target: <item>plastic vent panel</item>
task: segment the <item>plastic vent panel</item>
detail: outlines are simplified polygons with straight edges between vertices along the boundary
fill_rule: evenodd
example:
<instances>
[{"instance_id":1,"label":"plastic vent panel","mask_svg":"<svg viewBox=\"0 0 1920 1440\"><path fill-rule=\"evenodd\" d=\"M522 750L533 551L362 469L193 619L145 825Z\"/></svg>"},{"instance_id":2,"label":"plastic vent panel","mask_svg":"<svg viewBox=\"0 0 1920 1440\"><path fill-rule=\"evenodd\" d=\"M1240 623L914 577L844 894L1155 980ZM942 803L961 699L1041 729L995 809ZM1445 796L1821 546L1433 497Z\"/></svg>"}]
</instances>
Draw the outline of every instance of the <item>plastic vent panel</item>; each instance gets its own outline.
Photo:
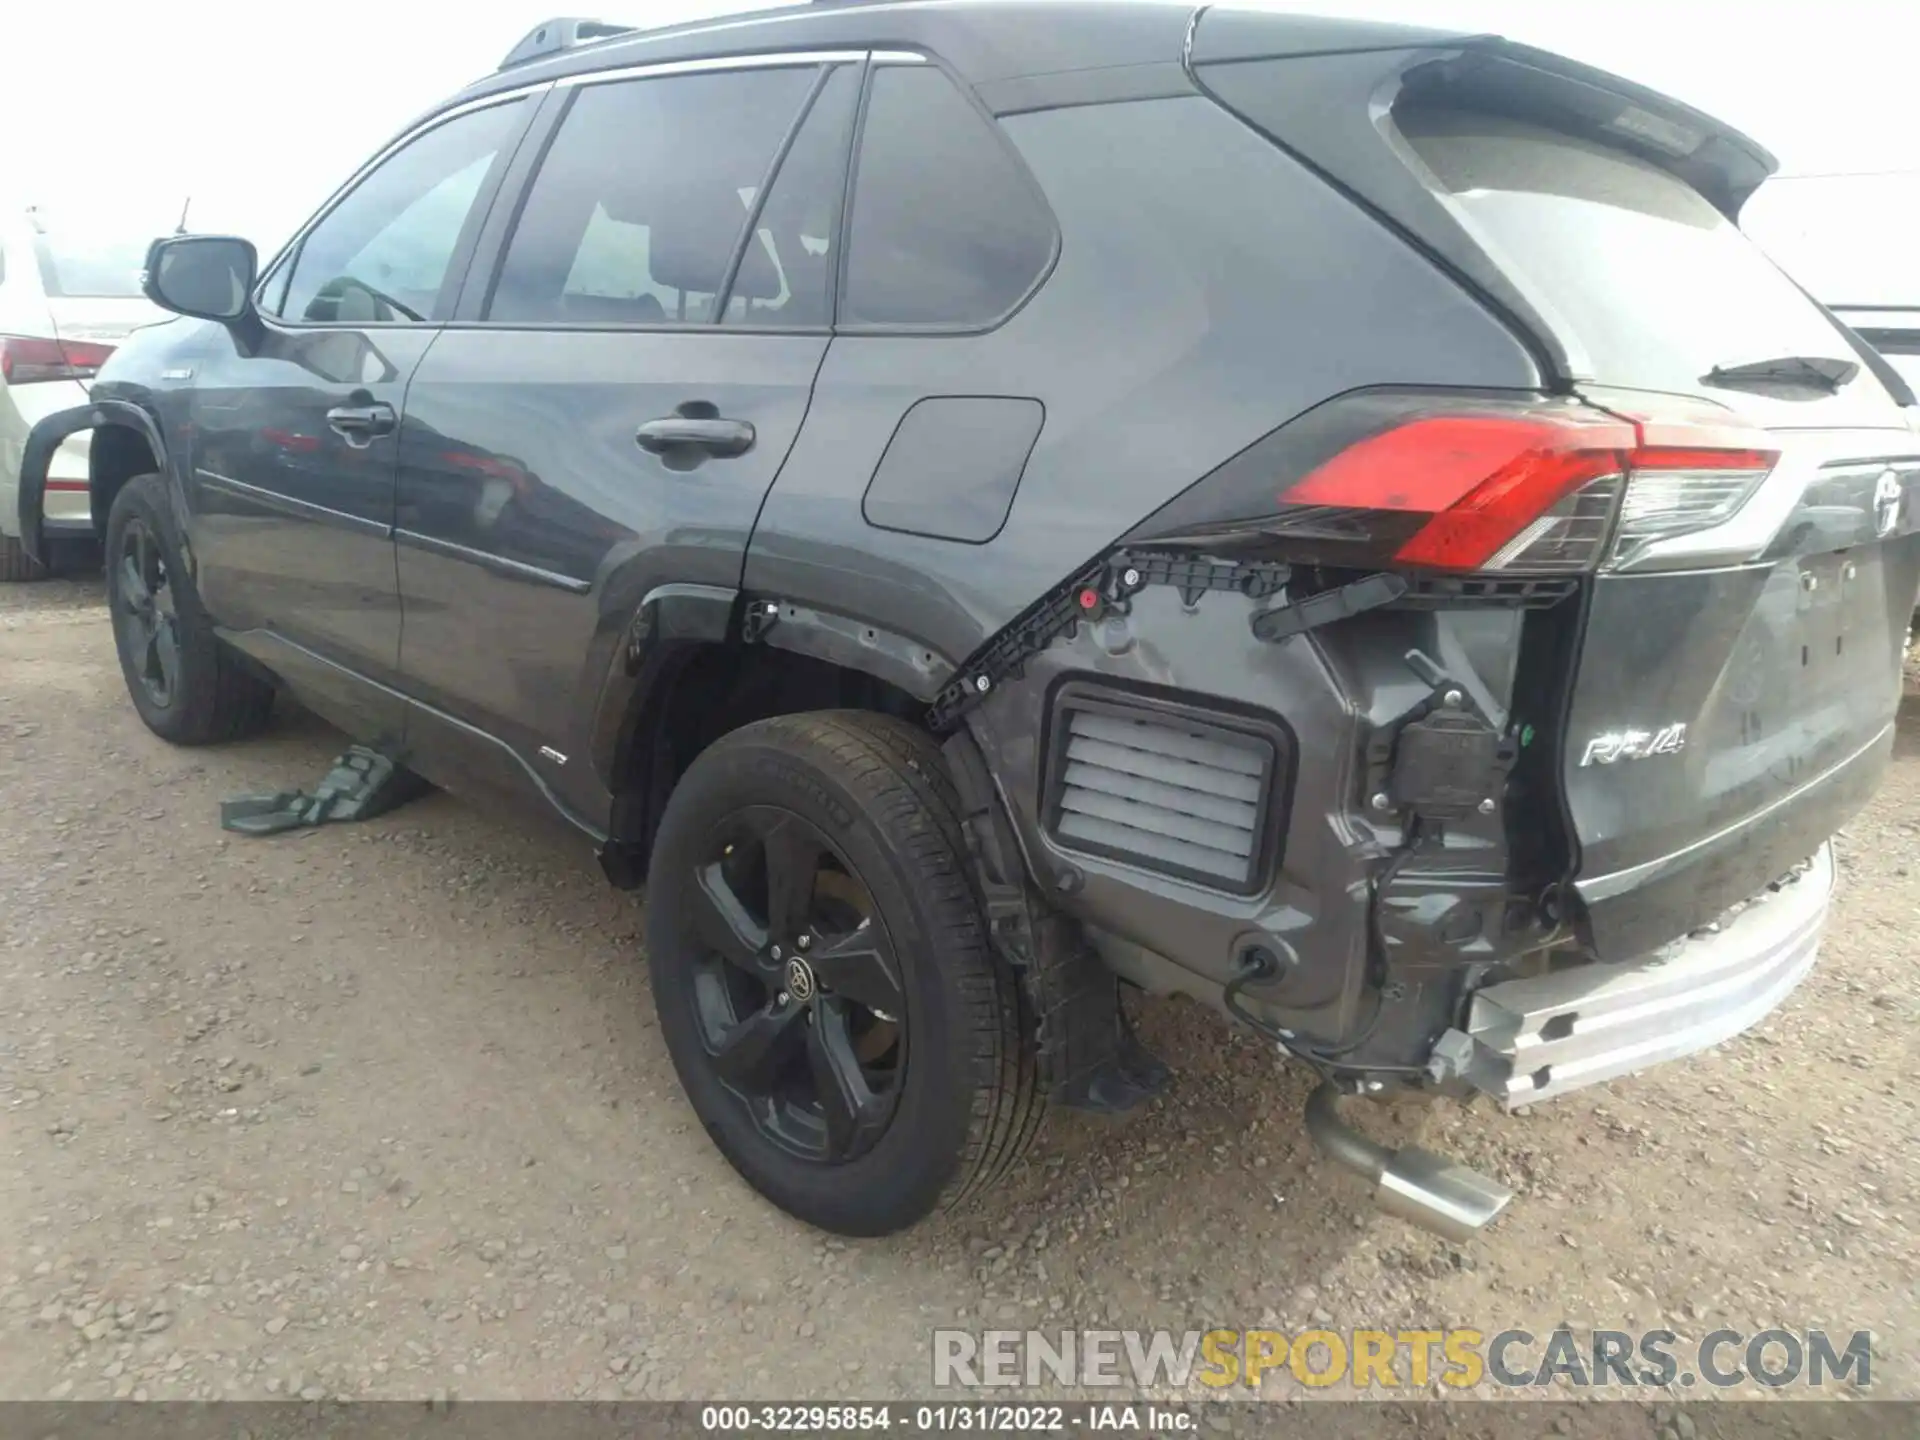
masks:
<instances>
[{"instance_id":1,"label":"plastic vent panel","mask_svg":"<svg viewBox=\"0 0 1920 1440\"><path fill-rule=\"evenodd\" d=\"M1073 686L1055 705L1047 810L1050 834L1065 849L1125 860L1146 869L1238 894L1262 889L1272 861L1272 823L1284 741L1278 733L1211 719L1180 708L1135 704Z\"/></svg>"}]
</instances>

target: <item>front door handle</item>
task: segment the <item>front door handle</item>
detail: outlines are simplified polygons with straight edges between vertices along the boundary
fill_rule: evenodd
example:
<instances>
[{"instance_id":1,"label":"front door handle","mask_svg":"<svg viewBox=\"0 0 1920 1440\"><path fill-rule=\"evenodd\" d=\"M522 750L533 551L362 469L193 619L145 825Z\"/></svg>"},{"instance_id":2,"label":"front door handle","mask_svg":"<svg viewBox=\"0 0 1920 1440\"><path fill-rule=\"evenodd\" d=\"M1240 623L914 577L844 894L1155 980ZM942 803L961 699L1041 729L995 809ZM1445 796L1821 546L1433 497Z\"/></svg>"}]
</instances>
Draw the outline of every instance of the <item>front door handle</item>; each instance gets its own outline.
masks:
<instances>
[{"instance_id":1,"label":"front door handle","mask_svg":"<svg viewBox=\"0 0 1920 1440\"><path fill-rule=\"evenodd\" d=\"M756 442L755 427L749 422L722 418L675 415L647 421L638 427L635 438L641 449L672 461L676 457L692 458L696 464L701 455L722 458L738 457L750 451Z\"/></svg>"},{"instance_id":2,"label":"front door handle","mask_svg":"<svg viewBox=\"0 0 1920 1440\"><path fill-rule=\"evenodd\" d=\"M331 409L325 414L328 425L351 445L361 447L368 446L373 438L391 434L397 426L397 414L392 406L383 401L368 404L339 406Z\"/></svg>"}]
</instances>

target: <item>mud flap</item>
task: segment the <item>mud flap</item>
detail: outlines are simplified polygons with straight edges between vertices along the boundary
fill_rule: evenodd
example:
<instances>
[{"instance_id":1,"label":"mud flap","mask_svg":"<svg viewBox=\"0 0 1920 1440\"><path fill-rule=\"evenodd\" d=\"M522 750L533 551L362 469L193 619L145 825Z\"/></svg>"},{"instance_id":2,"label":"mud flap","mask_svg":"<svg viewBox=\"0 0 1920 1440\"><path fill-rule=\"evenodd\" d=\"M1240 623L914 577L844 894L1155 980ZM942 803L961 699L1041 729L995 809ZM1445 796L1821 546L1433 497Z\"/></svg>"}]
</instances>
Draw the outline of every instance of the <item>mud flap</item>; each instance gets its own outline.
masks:
<instances>
[{"instance_id":1,"label":"mud flap","mask_svg":"<svg viewBox=\"0 0 1920 1440\"><path fill-rule=\"evenodd\" d=\"M1039 1054L1049 1098L1058 1105L1101 1113L1125 1113L1163 1092L1172 1072L1137 1039L1121 1003L1119 982L1065 917L1049 916L1038 928L1035 963L1022 977L1038 1015Z\"/></svg>"},{"instance_id":2,"label":"mud flap","mask_svg":"<svg viewBox=\"0 0 1920 1440\"><path fill-rule=\"evenodd\" d=\"M1120 1002L1119 981L1085 942L1076 925L1032 894L1012 831L1001 809L984 761L971 736L961 731L943 745L961 804L963 829L992 944L1017 975L1036 1017L1036 1043L1043 1084L1053 1104L1104 1113L1129 1111L1162 1092L1171 1072L1137 1040Z\"/></svg>"},{"instance_id":3,"label":"mud flap","mask_svg":"<svg viewBox=\"0 0 1920 1440\"><path fill-rule=\"evenodd\" d=\"M387 812L422 795L430 788L420 777L377 752L356 743L336 759L328 773L311 793L299 790L238 797L220 803L221 828L245 835L262 836L329 823L368 819Z\"/></svg>"}]
</instances>

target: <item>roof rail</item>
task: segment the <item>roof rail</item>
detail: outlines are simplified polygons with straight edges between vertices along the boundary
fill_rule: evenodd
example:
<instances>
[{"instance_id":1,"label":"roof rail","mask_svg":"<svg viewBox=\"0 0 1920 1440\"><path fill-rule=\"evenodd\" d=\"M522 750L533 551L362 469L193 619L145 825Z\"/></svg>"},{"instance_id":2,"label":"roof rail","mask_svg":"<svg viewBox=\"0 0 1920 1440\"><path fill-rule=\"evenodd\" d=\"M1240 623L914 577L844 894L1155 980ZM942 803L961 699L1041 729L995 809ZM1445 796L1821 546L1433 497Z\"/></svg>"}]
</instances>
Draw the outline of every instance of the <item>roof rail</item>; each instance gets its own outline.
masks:
<instances>
[{"instance_id":1,"label":"roof rail","mask_svg":"<svg viewBox=\"0 0 1920 1440\"><path fill-rule=\"evenodd\" d=\"M496 70L502 71L552 56L581 45L632 33L635 27L586 18L556 17L541 24L526 35L506 56Z\"/></svg>"}]
</instances>

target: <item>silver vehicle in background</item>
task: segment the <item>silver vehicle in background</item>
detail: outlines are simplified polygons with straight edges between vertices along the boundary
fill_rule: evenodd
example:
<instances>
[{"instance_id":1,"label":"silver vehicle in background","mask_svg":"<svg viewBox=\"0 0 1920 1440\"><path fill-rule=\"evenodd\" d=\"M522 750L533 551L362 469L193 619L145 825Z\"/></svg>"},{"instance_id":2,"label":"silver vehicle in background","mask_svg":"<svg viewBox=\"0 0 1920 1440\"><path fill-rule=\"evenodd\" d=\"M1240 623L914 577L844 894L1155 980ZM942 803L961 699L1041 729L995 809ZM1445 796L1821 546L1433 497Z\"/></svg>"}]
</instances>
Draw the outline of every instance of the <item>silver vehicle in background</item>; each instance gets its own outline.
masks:
<instances>
[{"instance_id":1,"label":"silver vehicle in background","mask_svg":"<svg viewBox=\"0 0 1920 1440\"><path fill-rule=\"evenodd\" d=\"M1920 393L1920 305L1858 304L1835 304L1829 306L1833 313L1879 352L1916 393ZM1912 644L1920 644L1920 610L1915 611ZM1920 417L1916 417L1916 426L1920 428Z\"/></svg>"},{"instance_id":2,"label":"silver vehicle in background","mask_svg":"<svg viewBox=\"0 0 1920 1440\"><path fill-rule=\"evenodd\" d=\"M29 430L41 416L84 403L91 379L117 346L134 328L167 318L140 294L140 275L149 243L166 228L151 217L130 226L124 217L84 222L30 207L0 212L0 582L36 579L45 569L21 549L17 492L20 463ZM52 538L94 539L88 482L88 434L70 436L53 459L46 487L46 529Z\"/></svg>"},{"instance_id":3,"label":"silver vehicle in background","mask_svg":"<svg viewBox=\"0 0 1920 1440\"><path fill-rule=\"evenodd\" d=\"M1832 312L1876 349L1916 392L1920 392L1920 305L1854 304L1831 304Z\"/></svg>"}]
</instances>

